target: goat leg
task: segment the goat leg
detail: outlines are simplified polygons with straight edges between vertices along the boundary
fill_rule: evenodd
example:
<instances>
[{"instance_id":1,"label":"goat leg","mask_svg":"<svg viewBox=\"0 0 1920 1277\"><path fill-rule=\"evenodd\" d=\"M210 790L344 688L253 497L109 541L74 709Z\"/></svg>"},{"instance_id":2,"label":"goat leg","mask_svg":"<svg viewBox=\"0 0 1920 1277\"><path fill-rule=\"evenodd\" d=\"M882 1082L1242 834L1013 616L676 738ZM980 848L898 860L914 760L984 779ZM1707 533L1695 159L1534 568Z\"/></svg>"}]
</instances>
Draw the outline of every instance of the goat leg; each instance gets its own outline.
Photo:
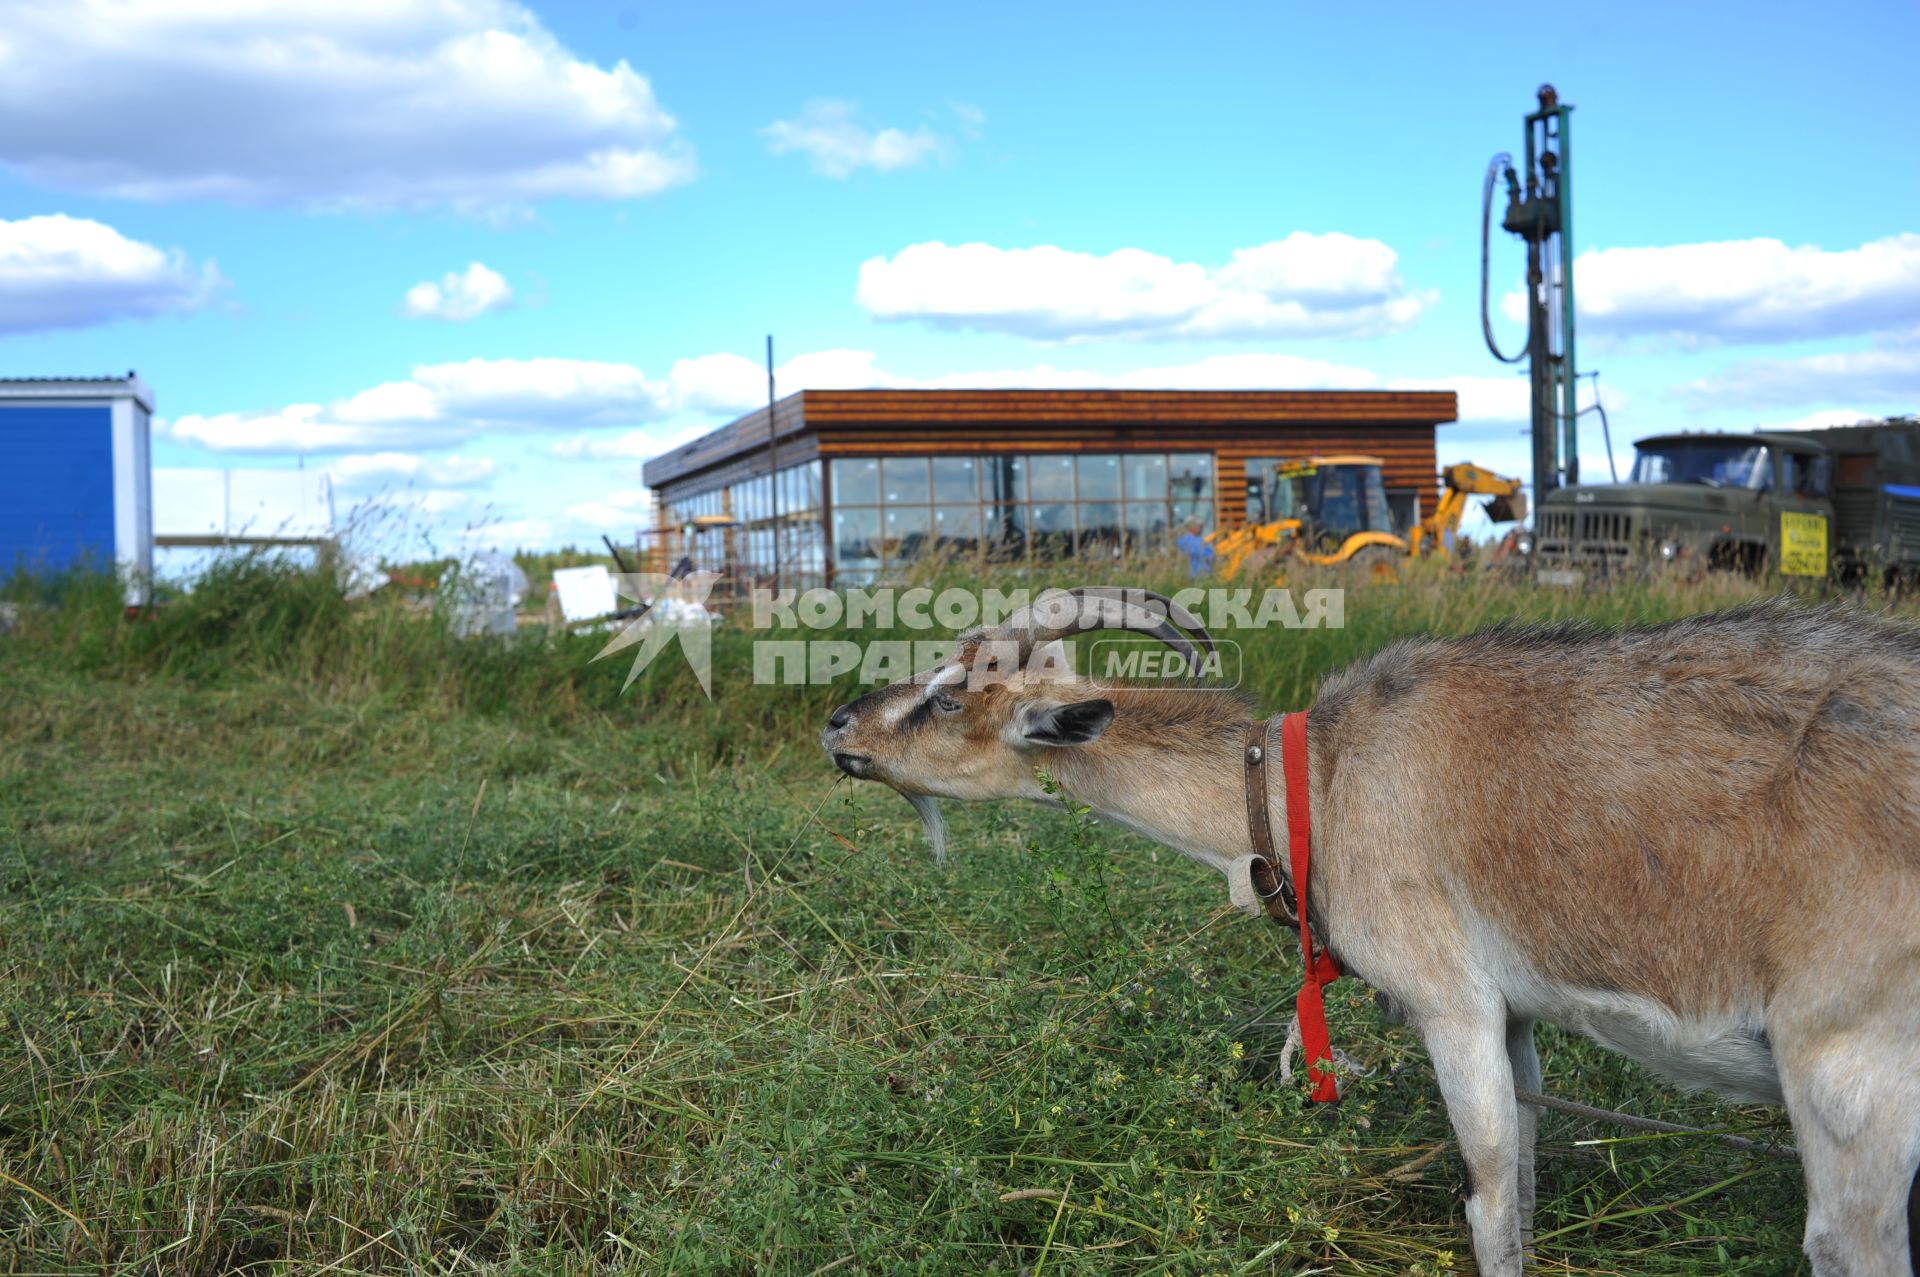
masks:
<instances>
[{"instance_id":1,"label":"goat leg","mask_svg":"<svg viewBox=\"0 0 1920 1277\"><path fill-rule=\"evenodd\" d=\"M1478 1269L1482 1277L1521 1277L1522 1255L1519 1180L1520 1122L1507 1046L1506 1018L1503 1009L1480 1011L1452 1010L1441 1018L1422 1017L1420 1026L1459 1146L1469 1182L1466 1208Z\"/></svg>"}]
</instances>

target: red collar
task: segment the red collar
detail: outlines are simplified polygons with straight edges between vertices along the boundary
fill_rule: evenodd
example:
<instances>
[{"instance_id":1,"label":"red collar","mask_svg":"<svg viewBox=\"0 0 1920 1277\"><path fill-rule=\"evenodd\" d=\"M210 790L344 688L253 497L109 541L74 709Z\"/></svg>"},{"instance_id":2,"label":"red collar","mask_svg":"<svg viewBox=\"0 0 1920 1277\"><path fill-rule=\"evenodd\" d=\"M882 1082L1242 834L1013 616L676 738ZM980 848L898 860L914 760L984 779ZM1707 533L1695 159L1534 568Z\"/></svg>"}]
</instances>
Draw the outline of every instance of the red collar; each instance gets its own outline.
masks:
<instances>
[{"instance_id":1,"label":"red collar","mask_svg":"<svg viewBox=\"0 0 1920 1277\"><path fill-rule=\"evenodd\" d=\"M1331 1102L1340 1098L1332 1068L1332 1057L1322 989L1342 975L1337 961L1324 949L1316 956L1310 931L1308 894L1311 851L1311 822L1309 801L1307 711L1286 714L1282 723L1282 754L1286 799L1289 851L1305 978L1296 1002L1304 1055L1314 1088L1310 1097L1317 1102Z\"/></svg>"},{"instance_id":2,"label":"red collar","mask_svg":"<svg viewBox=\"0 0 1920 1277\"><path fill-rule=\"evenodd\" d=\"M1306 978L1295 1003L1312 1090L1312 1100L1329 1103L1340 1098L1331 1068L1332 1059L1322 989L1342 975L1337 962L1326 950L1315 955L1309 921L1308 894L1311 854L1311 820L1308 775L1307 713L1303 711L1285 715L1281 727L1291 883L1281 876L1271 836L1265 763L1270 723L1251 723L1246 744L1246 795L1250 837L1255 854L1252 869L1254 885L1270 916L1282 926L1298 926Z\"/></svg>"}]
</instances>

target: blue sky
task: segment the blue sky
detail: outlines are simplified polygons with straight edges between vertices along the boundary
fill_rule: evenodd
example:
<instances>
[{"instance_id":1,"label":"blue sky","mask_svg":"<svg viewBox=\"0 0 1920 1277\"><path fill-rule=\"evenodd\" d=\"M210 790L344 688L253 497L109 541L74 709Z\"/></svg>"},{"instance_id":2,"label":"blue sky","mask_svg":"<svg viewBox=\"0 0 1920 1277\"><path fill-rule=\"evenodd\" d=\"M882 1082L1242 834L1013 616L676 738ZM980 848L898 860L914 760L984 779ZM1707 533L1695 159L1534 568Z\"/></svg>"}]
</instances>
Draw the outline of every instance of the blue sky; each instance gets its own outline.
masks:
<instances>
[{"instance_id":1,"label":"blue sky","mask_svg":"<svg viewBox=\"0 0 1920 1277\"><path fill-rule=\"evenodd\" d=\"M1464 423L1441 431L1440 456L1525 471L1521 389L1481 346L1477 312L1479 181L1491 152L1517 149L1536 85L1551 80L1573 104L1577 268L1584 368L1600 368L1618 450L1652 430L1826 421L1920 409L1920 156L1910 134L1920 13L1912 4L1453 6L737 6L434 0L208 5L27 1L0 13L0 375L139 370L159 396L159 466L330 466L343 504L383 495L439 539L580 545L643 522L642 457L753 405L764 333L776 334L784 393L807 385L1006 384L1458 386ZM1519 245L1496 235L1496 292L1518 278ZM1582 448L1589 475L1605 472L1597 430Z\"/></svg>"}]
</instances>

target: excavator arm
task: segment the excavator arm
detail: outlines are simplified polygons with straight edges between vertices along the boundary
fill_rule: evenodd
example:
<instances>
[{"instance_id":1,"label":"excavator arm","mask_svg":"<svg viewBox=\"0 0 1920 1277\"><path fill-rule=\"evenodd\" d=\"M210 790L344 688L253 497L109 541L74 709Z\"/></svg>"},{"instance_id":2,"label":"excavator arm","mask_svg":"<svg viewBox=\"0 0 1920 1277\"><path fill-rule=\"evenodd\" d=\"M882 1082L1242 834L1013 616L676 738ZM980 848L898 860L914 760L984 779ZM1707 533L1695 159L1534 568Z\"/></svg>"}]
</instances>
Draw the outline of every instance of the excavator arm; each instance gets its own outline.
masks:
<instances>
[{"instance_id":1,"label":"excavator arm","mask_svg":"<svg viewBox=\"0 0 1920 1277\"><path fill-rule=\"evenodd\" d=\"M1443 470L1444 492L1434 511L1413 530L1410 552L1414 555L1424 553L1446 554L1450 537L1458 528L1470 495L1491 497L1485 508L1490 518L1497 522L1517 521L1526 517L1527 501L1521 480L1505 477L1471 463L1458 463Z\"/></svg>"}]
</instances>

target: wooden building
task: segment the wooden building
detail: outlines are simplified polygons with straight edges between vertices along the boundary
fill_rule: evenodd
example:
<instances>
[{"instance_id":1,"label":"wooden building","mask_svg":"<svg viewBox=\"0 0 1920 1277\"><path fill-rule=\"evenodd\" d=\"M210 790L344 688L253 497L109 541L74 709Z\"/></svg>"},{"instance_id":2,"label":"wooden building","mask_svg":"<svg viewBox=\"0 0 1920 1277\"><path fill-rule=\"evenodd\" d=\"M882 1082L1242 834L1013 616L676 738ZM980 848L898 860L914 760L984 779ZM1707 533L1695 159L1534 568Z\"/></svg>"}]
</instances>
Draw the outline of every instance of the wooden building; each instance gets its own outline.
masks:
<instances>
[{"instance_id":1,"label":"wooden building","mask_svg":"<svg viewBox=\"0 0 1920 1277\"><path fill-rule=\"evenodd\" d=\"M796 392L763 408L645 464L644 481L655 493L657 563L690 551L703 566L724 564L734 576L765 577L778 561L783 584L864 583L933 551L1004 561L1032 555L1108 559L1162 549L1191 521L1209 529L1234 526L1261 513L1261 476L1274 462L1330 453L1377 454L1395 521L1410 526L1439 496L1434 427L1458 418L1452 391L1325 391L857 390Z\"/></svg>"}]
</instances>

